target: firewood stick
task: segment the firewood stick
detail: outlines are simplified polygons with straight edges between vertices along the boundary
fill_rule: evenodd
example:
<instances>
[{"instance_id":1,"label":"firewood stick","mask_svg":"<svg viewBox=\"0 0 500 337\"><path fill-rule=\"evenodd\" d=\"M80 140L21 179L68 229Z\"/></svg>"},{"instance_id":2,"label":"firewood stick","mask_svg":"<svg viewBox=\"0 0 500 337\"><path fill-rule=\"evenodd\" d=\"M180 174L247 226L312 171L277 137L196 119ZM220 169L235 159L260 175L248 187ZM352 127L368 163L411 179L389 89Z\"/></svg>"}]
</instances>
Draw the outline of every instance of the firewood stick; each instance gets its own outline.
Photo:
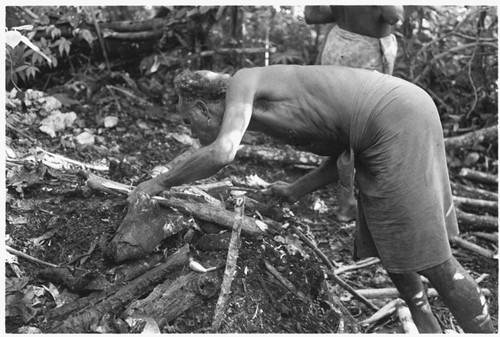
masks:
<instances>
[{"instance_id":1,"label":"firewood stick","mask_svg":"<svg viewBox=\"0 0 500 337\"><path fill-rule=\"evenodd\" d=\"M396 311L399 318L402 324L404 330L406 334L419 334L419 333L418 329L413 320L409 309L406 305L404 301L401 300L396 303Z\"/></svg>"},{"instance_id":2,"label":"firewood stick","mask_svg":"<svg viewBox=\"0 0 500 337\"><path fill-rule=\"evenodd\" d=\"M463 197L453 196L453 201L457 207L466 210L471 208L480 210L488 212L491 214L498 214L498 201L492 201L477 199L467 198Z\"/></svg>"},{"instance_id":3,"label":"firewood stick","mask_svg":"<svg viewBox=\"0 0 500 337\"><path fill-rule=\"evenodd\" d=\"M379 311L379 308L368 300L338 276L334 272L335 268L333 264L320 249L300 231L292 224L292 228L296 234L300 237L300 239L314 251L327 266L332 272L328 273L328 276L336 283L353 295L357 299L364 304L369 308L375 311Z\"/></svg>"},{"instance_id":4,"label":"firewood stick","mask_svg":"<svg viewBox=\"0 0 500 337\"><path fill-rule=\"evenodd\" d=\"M392 300L385 305L371 316L359 323L363 326L366 326L376 322L392 314L396 311L396 304L402 300L398 298L393 300Z\"/></svg>"},{"instance_id":5,"label":"firewood stick","mask_svg":"<svg viewBox=\"0 0 500 337\"><path fill-rule=\"evenodd\" d=\"M477 245L459 237L455 237L450 239L450 242L455 244L462 248L466 249L488 258L494 258L495 253L494 252L487 249L481 247Z\"/></svg>"},{"instance_id":6,"label":"firewood stick","mask_svg":"<svg viewBox=\"0 0 500 337\"><path fill-rule=\"evenodd\" d=\"M401 296L396 288L368 288L366 289L358 289L357 292L361 295L368 299L374 299L395 298ZM438 291L433 288L429 288L427 291L427 297L435 297L439 296ZM488 297L492 296L490 290L486 288L481 288L481 292L484 296Z\"/></svg>"},{"instance_id":7,"label":"firewood stick","mask_svg":"<svg viewBox=\"0 0 500 337\"><path fill-rule=\"evenodd\" d=\"M239 253L239 249L241 242L240 234L244 216L244 205L245 199L244 195L236 196L236 202L235 206L236 216L234 222L233 229L228 250L226 266L220 293L217 303L212 324L212 331L215 332L219 331L222 322L222 318L225 313L229 296L231 284L236 271L236 265Z\"/></svg>"},{"instance_id":8,"label":"firewood stick","mask_svg":"<svg viewBox=\"0 0 500 337\"><path fill-rule=\"evenodd\" d=\"M444 138L445 147L447 151L453 150L461 147L466 148L472 148L476 144L482 142L489 143L496 142L498 138L498 129L496 125L484 128L463 134L458 136L448 137Z\"/></svg>"},{"instance_id":9,"label":"firewood stick","mask_svg":"<svg viewBox=\"0 0 500 337\"><path fill-rule=\"evenodd\" d=\"M5 247L7 252L11 253L12 254L23 258L31 262L44 265L55 268L59 268L61 266L46 262L41 260L30 256L31 255L26 254L6 245Z\"/></svg>"},{"instance_id":10,"label":"firewood stick","mask_svg":"<svg viewBox=\"0 0 500 337\"><path fill-rule=\"evenodd\" d=\"M459 176L466 179L477 182L482 183L493 185L498 185L498 176L496 175L486 173L466 168L462 168L458 175Z\"/></svg>"},{"instance_id":11,"label":"firewood stick","mask_svg":"<svg viewBox=\"0 0 500 337\"><path fill-rule=\"evenodd\" d=\"M450 182L453 194L453 195L457 196L466 197L485 200L494 201L498 201L498 193L493 192L489 191L476 187L472 187L464 185L452 181Z\"/></svg>"},{"instance_id":12,"label":"firewood stick","mask_svg":"<svg viewBox=\"0 0 500 337\"><path fill-rule=\"evenodd\" d=\"M474 232L469 233L477 237L488 240L494 243L498 244L498 232L492 233Z\"/></svg>"},{"instance_id":13,"label":"firewood stick","mask_svg":"<svg viewBox=\"0 0 500 337\"><path fill-rule=\"evenodd\" d=\"M493 216L485 215L478 215L465 212L461 211L460 209L456 209L456 213L459 226L462 231L478 230L493 231L498 231L498 218Z\"/></svg>"},{"instance_id":14,"label":"firewood stick","mask_svg":"<svg viewBox=\"0 0 500 337\"><path fill-rule=\"evenodd\" d=\"M297 290L295 286L287 279L280 274L278 270L267 261L264 261L267 269L274 277L292 293L296 295L304 302L307 302L307 297L301 291Z\"/></svg>"},{"instance_id":15,"label":"firewood stick","mask_svg":"<svg viewBox=\"0 0 500 337\"><path fill-rule=\"evenodd\" d=\"M371 257L373 258L369 258L362 260L361 260L352 265L343 266L335 270L335 274L339 275L340 274L345 272L354 270L366 267L380 262L380 258Z\"/></svg>"}]
</instances>

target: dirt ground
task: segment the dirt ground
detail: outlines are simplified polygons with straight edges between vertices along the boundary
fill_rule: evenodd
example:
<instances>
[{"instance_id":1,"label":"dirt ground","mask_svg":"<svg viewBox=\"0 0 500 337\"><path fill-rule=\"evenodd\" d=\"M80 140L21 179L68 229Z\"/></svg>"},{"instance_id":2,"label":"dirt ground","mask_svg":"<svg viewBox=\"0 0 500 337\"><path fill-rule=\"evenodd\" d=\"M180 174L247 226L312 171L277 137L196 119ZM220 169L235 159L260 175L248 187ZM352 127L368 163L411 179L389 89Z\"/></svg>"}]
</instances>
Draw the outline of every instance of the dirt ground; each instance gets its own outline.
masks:
<instances>
[{"instance_id":1,"label":"dirt ground","mask_svg":"<svg viewBox=\"0 0 500 337\"><path fill-rule=\"evenodd\" d=\"M125 197L98 192L88 188L75 169L57 170L31 160L16 166L22 176L15 185L7 188L5 239L6 245L45 262L67 266L75 271L88 271L112 281L116 265L104 256L105 249L127 212ZM294 236L288 227L278 236L252 238L243 237L239 255L237 272L233 281L229 303L221 328L223 333L304 333L347 332L339 324L337 311L333 310L326 299L327 282L323 280L324 265L309 248L302 246L298 253L282 240ZM6 130L7 144L19 159L28 156L36 147L85 163L113 163L111 171L95 173L122 183L135 184L146 179L155 166L165 164L190 147L171 137L171 133L186 134L188 130L180 121L172 104L163 108L121 104L120 110L112 99L91 105L73 104L63 108L77 113L78 124L52 138L38 130L37 124L18 124ZM43 333L49 332L57 322L47 316L55 308L90 294L73 292L65 285L42 278L41 273L47 266L19 257L5 264L5 274L8 282L6 297L9 308L6 314L6 333L26 332L29 327ZM303 231L309 234L325 254L340 265L352 265L352 238L354 223L341 223L335 220L336 191L334 185L304 198L290 207ZM213 181L236 177L242 178L254 174L266 181L284 180L291 181L305 173L304 169L254 161L238 160L214 177ZM453 246L456 257L476 278L485 273L491 275L479 285L491 291L489 303L496 328L498 320L498 262ZM208 332L217 301L215 296L182 313L161 331L182 333ZM380 263L340 275L355 289L393 287L386 273ZM338 286L328 281L330 290L339 296L342 303L356 321L362 321L373 313ZM378 322L364 327L362 333L403 332L397 316L393 314ZM432 308L443 329L460 331L451 315L439 298L432 298ZM273 278L265 268L264 261L269 262L311 300L304 301ZM226 257L226 251L204 252L192 241L190 250L194 258L206 265ZM86 128L97 135L95 144L84 147L68 145L68 141ZM162 242L156 250L172 252L185 243L184 231ZM107 333L138 332L132 327L101 323L93 330ZM118 126L105 128L101 121L105 115L118 116ZM269 138L253 137L249 141L269 145ZM265 196L254 193L248 195L264 203L269 201ZM381 308L389 299L374 300ZM27 114L27 109L23 107L19 114ZM7 165L7 171L12 170L14 166ZM222 276L223 269L217 271Z\"/></svg>"}]
</instances>

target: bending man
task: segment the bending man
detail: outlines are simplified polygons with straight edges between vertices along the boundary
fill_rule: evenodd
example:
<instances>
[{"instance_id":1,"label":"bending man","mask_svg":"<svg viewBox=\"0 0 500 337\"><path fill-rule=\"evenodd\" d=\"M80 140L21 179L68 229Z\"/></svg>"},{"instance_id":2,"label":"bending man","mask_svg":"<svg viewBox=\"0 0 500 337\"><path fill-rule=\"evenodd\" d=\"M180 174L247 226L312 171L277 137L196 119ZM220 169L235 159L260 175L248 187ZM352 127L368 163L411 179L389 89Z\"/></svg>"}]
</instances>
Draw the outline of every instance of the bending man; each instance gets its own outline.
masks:
<instances>
[{"instance_id":1,"label":"bending man","mask_svg":"<svg viewBox=\"0 0 500 337\"><path fill-rule=\"evenodd\" d=\"M184 75L175 80L180 97L179 109L191 126L193 136L198 137L204 146L170 171L139 185L131 195L130 200L140 191L152 196L170 187L209 177L230 163L234 158L246 129L260 131L317 154L330 156L322 165L291 184L280 182L273 185L275 193L291 201L338 180L336 161L339 155L350 147L355 153L356 180L359 188L358 201L358 217L355 241L355 252L358 258L378 255L410 309L416 324L421 332L441 332L438 323L431 311L419 274L428 278L452 312L462 328L468 332L492 332L492 325L486 302L476 283L452 255L448 238L459 233L453 206L440 119L432 99L420 88L403 80L372 71L336 66L272 66L264 68L241 69L232 77L205 71Z\"/></svg>"}]
</instances>

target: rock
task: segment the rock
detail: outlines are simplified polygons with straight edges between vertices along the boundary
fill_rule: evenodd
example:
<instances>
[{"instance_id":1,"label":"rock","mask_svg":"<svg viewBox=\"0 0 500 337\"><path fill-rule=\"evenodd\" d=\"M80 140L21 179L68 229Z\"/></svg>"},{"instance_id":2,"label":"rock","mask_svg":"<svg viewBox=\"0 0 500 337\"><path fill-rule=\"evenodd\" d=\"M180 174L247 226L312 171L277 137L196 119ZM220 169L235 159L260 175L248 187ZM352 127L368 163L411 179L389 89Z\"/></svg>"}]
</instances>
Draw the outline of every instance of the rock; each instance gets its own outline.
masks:
<instances>
[{"instance_id":1,"label":"rock","mask_svg":"<svg viewBox=\"0 0 500 337\"><path fill-rule=\"evenodd\" d=\"M71 127L77 118L77 116L75 112L62 113L58 110L54 110L51 114L41 121L41 126L40 124L39 130L49 135L53 138L55 137L57 132L64 131L66 128Z\"/></svg>"},{"instance_id":2,"label":"rock","mask_svg":"<svg viewBox=\"0 0 500 337\"><path fill-rule=\"evenodd\" d=\"M115 127L118 123L118 118L115 116L106 116L103 121L105 129L106 128L111 128Z\"/></svg>"},{"instance_id":3,"label":"rock","mask_svg":"<svg viewBox=\"0 0 500 337\"><path fill-rule=\"evenodd\" d=\"M75 139L78 145L83 146L85 146L94 145L95 141L95 139L94 135L89 132L85 131L77 136Z\"/></svg>"}]
</instances>

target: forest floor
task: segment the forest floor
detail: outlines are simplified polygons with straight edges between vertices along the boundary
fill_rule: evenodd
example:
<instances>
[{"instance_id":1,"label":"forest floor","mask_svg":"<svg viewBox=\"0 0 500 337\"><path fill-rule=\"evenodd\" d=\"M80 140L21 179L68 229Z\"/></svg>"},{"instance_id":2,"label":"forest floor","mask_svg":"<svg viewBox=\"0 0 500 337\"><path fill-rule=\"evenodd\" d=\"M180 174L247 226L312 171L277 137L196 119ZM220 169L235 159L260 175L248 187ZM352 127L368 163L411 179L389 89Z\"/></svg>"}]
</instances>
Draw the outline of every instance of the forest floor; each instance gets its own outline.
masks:
<instances>
[{"instance_id":1,"label":"forest floor","mask_svg":"<svg viewBox=\"0 0 500 337\"><path fill-rule=\"evenodd\" d=\"M165 164L191 147L180 135L189 134L172 105L164 107L140 105L129 97L109 97L103 94L89 106L69 98L73 94L60 88L52 88L62 99L64 112L75 111L78 118L74 125L60 132L53 138L39 130L37 121L43 118L33 105L29 110L25 104L9 108L10 116L17 116L6 130L7 143L11 158L15 158L7 167L7 179L5 245L30 256L55 265L66 266L74 271L89 271L112 282L117 265L105 256L106 247L127 213L126 197L90 190L75 169L53 169L36 160L36 147L80 162L108 165L113 157L116 164L111 171L94 173L125 184L135 184L146 179L154 167ZM227 310L220 331L226 333L297 333L350 332L339 325L338 312L328 305L325 295L329 290L337 295L354 320L360 322L374 313L337 285L323 280L324 266L312 251L300 243L289 228L283 228L283 232L275 236L243 237ZM8 254L6 264L6 331L13 334L30 330L48 333L57 322L49 315L55 308L89 295L90 291L76 293L64 285L41 277L47 266L16 255ZM318 248L339 266L353 265L352 250L354 222L342 223L336 220L337 196L335 185L309 195L290 207L302 230L314 239ZM240 179L254 175L268 182L279 180L291 181L308 172L302 168L238 159L209 180ZM496 259L491 259L453 247L455 256L475 278L485 273L490 275L479 285L490 290L490 309L496 328L498 323L498 264ZM218 296L200 302L161 329L179 333L209 332ZM339 274L354 289L393 287L385 270L378 264ZM363 327L361 333L389 333L404 332L396 313L372 324ZM432 297L431 306L443 329L460 331L450 312L438 297ZM190 241L190 254L203 264L208 265L217 260L225 260L227 251L205 252L197 248L196 241ZM264 261L268 261L310 300L303 300L274 279L265 268ZM133 327L103 322L94 324L86 330L73 332L134 332ZM184 231L162 242L156 251L168 251L169 255L185 243ZM95 143L87 146L75 145L75 136L88 129L95 137ZM269 139L261 136L250 136L244 140L251 143L271 145ZM117 126L105 127L102 120L109 114L118 118ZM270 202L267 196L257 193L248 193L253 198L264 203ZM379 308L392 299L391 298L372 300ZM35 113L28 123L29 112ZM217 271L222 278L223 269ZM14 180L12 170L17 172Z\"/></svg>"}]
</instances>

